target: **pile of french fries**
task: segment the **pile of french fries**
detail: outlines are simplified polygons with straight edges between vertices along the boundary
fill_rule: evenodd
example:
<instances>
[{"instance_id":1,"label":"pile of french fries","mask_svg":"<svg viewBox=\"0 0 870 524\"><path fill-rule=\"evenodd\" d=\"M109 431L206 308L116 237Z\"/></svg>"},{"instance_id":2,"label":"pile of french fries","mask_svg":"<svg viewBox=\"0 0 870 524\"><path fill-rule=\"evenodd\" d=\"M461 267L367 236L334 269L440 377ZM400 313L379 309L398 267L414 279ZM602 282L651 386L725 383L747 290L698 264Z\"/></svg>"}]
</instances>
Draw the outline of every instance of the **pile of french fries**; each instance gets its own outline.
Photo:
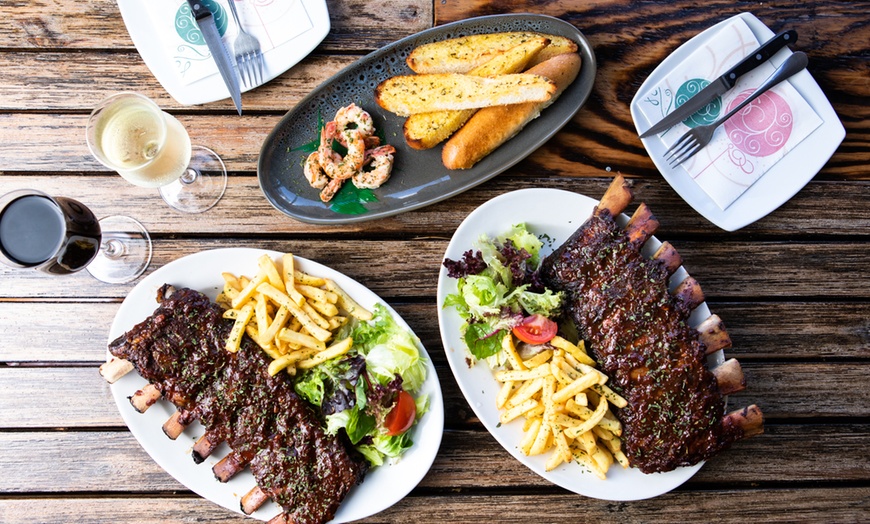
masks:
<instances>
[{"instance_id":1,"label":"pile of french fries","mask_svg":"<svg viewBox=\"0 0 870 524\"><path fill-rule=\"evenodd\" d=\"M295 260L291 253L282 255L280 267L268 254L259 256L257 274L252 279L226 272L222 273L225 284L216 301L225 308L224 318L233 319L234 324L226 344L227 351L238 352L243 335L247 334L272 359L268 371L273 376L283 370L292 375L299 369L308 369L345 354L352 348L353 340L349 337L334 341L335 334L347 321L349 315L361 320L371 320L372 313L357 303L331 279L314 276L295 269Z\"/></svg>"},{"instance_id":2,"label":"pile of french fries","mask_svg":"<svg viewBox=\"0 0 870 524\"><path fill-rule=\"evenodd\" d=\"M508 333L503 339L502 347L506 354L509 368L496 371L495 377L502 385L496 403L501 412L500 421L503 425L524 416L524 436L520 444L521 451L528 456L552 452L545 465L547 472L572 459L584 465L601 479L605 479L607 471L614 462L628 468L628 461L621 449L621 425L609 408L611 404L617 407L624 407L627 401L605 385L608 377L594 367L596 363L586 352L582 340L578 346L559 336L549 342L556 349L547 349L526 360L522 360L516 349L512 334Z\"/></svg>"}]
</instances>

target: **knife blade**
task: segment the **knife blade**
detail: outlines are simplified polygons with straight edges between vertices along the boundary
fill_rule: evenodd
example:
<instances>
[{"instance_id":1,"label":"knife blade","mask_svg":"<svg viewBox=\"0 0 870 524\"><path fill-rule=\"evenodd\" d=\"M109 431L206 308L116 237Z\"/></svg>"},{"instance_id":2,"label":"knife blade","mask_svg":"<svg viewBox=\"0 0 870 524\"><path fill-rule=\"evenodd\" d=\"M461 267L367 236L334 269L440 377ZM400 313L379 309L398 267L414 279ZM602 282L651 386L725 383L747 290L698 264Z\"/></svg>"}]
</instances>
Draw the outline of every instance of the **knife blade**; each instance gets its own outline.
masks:
<instances>
[{"instance_id":1,"label":"knife blade","mask_svg":"<svg viewBox=\"0 0 870 524\"><path fill-rule=\"evenodd\" d=\"M213 14L201 0L188 0L194 18L218 67L220 73L228 89L239 115L242 114L241 98L238 78L235 73L228 51L222 41L214 20Z\"/></svg>"},{"instance_id":2,"label":"knife blade","mask_svg":"<svg viewBox=\"0 0 870 524\"><path fill-rule=\"evenodd\" d=\"M795 42L798 34L793 30L787 30L778 34L767 41L741 61L673 111L640 135L641 139L661 132L684 120L706 105L732 88L736 83L738 78L752 70L767 60L786 45Z\"/></svg>"}]
</instances>

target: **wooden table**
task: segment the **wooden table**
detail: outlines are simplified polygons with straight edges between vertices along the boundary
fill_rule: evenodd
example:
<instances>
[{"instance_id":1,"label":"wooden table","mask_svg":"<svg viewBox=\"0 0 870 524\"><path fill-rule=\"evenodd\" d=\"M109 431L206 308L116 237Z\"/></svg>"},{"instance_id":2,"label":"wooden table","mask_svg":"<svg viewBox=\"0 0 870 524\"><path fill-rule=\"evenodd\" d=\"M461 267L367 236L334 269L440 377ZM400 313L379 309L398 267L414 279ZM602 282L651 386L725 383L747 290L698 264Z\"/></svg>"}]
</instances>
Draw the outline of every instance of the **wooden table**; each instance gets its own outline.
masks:
<instances>
[{"instance_id":1,"label":"wooden table","mask_svg":"<svg viewBox=\"0 0 870 524\"><path fill-rule=\"evenodd\" d=\"M217 247L248 246L293 252L326 264L360 281L391 303L418 333L434 359L445 396L446 426L440 453L428 475L407 497L369 522L566 521L870 521L870 277L870 169L870 3L823 1L575 1L531 2L427 0L329 2L332 29L324 42L304 61L265 86L243 96L245 115L237 116L228 100L195 107L181 107L159 85L135 50L112 1L40 2L3 2L0 31L0 194L23 187L76 198L92 207L98 216L127 213L141 220L154 236L154 256L149 272L182 256ZM638 201L646 201L662 221L657 238L671 240L683 255L685 266L703 285L711 309L723 318L735 342L728 354L742 360L749 388L733 397L733 405L759 404L766 414L765 435L740 443L710 461L684 486L651 500L618 504L581 497L549 484L513 459L483 428L461 394L448 367L437 330L435 291L439 262L455 227L477 206L510 190L548 186L599 197L616 172L633 179ZM368 52L431 26L475 16L526 10L557 16L578 26L594 46L600 70L592 97L574 120L546 145L506 173L449 201L387 219L344 226L316 226L295 221L274 210L262 196L255 174L261 142L285 112L325 79ZM156 465L128 432L96 367L104 358L107 332L121 301L135 284L105 286L85 273L59 278L0 267L0 522L243 522L242 518L194 495ZM711 24L749 10L776 31L793 27L800 35L795 48L809 53L809 68L833 104L847 131L845 141L820 173L790 201L764 219L730 234L700 218L660 177L638 139L627 107L642 81L675 48ZM105 95L122 90L141 91L178 117L196 139L220 152L231 175L224 199L206 214L183 216L164 205L155 191L133 187L98 164L85 148L84 127L90 108Z\"/></svg>"}]
</instances>

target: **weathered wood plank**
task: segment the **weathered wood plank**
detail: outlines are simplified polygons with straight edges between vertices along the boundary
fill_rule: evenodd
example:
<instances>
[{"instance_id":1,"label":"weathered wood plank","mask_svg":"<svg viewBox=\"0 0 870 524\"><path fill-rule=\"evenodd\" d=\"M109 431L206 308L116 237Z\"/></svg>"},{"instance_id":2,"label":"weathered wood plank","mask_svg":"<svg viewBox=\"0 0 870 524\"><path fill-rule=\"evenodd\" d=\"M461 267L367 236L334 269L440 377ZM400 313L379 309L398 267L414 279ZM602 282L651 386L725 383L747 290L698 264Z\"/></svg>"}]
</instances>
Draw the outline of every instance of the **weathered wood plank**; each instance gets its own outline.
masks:
<instances>
[{"instance_id":1,"label":"weathered wood plank","mask_svg":"<svg viewBox=\"0 0 870 524\"><path fill-rule=\"evenodd\" d=\"M0 469L5 473L0 479L0 494L84 492L119 493L149 493L187 490L161 468L142 449L131 434L126 432L17 432L0 434ZM836 480L866 482L870 477L867 443L870 431L866 425L804 426L772 426L764 435L737 444L708 462L685 486L689 489L700 486L724 488L737 485L761 485L768 483L822 482ZM465 490L530 487L558 489L513 458L485 431L446 431L439 455L419 487L428 490ZM853 458L838 471L826 466L832 461L838 462L845 455ZM807 441L821 443L815 446L806 446Z\"/></svg>"},{"instance_id":2,"label":"weathered wood plank","mask_svg":"<svg viewBox=\"0 0 870 524\"><path fill-rule=\"evenodd\" d=\"M23 3L15 9L6 9L0 25L0 48L59 49L133 49L134 45L128 34L115 2L111 0L85 1L40 0ZM431 26L433 5L432 1L416 0L404 0L400 2L375 2L356 0L342 1L330 0L326 3L330 13L331 30L320 47L329 50L347 50L357 52L374 49L402 35L412 34Z\"/></svg>"},{"instance_id":3,"label":"weathered wood plank","mask_svg":"<svg viewBox=\"0 0 870 524\"><path fill-rule=\"evenodd\" d=\"M746 297L781 297L791 300L824 297L852 300L870 297L870 275L863 246L861 242L755 242L687 241L676 243L688 272L699 281L707 296L717 300L742 299ZM288 252L322 263L359 281L386 300L411 297L434 297L442 258L447 245L447 240L422 238L413 240L361 240L353 242L339 242L316 239L248 239L232 237L212 238L203 239L181 238L155 238L152 262L147 274L182 256L213 248L246 246ZM0 288L0 298L71 298L88 297L121 298L136 284L110 285L95 281L86 271L63 277L64 286L58 287L60 277L50 277L33 270L17 270L0 265L0 278L9 278L9 284ZM208 212L199 219L206 220Z\"/></svg>"},{"instance_id":4,"label":"weathered wood plank","mask_svg":"<svg viewBox=\"0 0 870 524\"><path fill-rule=\"evenodd\" d=\"M0 325L5 326L0 346L0 363L23 363L102 362L106 355L106 338L108 330L119 307L118 302L106 303L95 302L75 303L9 302L0 306Z\"/></svg>"},{"instance_id":5,"label":"weathered wood plank","mask_svg":"<svg viewBox=\"0 0 870 524\"><path fill-rule=\"evenodd\" d=\"M161 86L137 53L133 51L114 53L56 53L8 52L0 53L0 65L7 73L0 81L0 110L26 110L89 111L100 99L120 91L135 91L152 98L163 108L171 111L186 107L176 102ZM314 88L358 58L353 56L313 56L307 58L263 87L243 94L242 100L246 111L269 111L282 114L290 109ZM245 121L237 116L232 101L223 100L191 107L187 109L225 111L228 116L235 116L234 123ZM93 82L93 78L100 78L99 82Z\"/></svg>"},{"instance_id":6,"label":"weathered wood plank","mask_svg":"<svg viewBox=\"0 0 870 524\"><path fill-rule=\"evenodd\" d=\"M744 361L757 358L772 359L864 358L870 357L870 303L785 302L781 303L714 303L707 305L724 320L735 346L727 351L728 355Z\"/></svg>"},{"instance_id":7,"label":"weathered wood plank","mask_svg":"<svg viewBox=\"0 0 870 524\"><path fill-rule=\"evenodd\" d=\"M449 238L469 213L492 198L511 191L532 187L545 187L575 192L597 198L602 195L611 181L608 173L598 172L591 178L573 178L578 174L570 171L551 177L541 177L541 173L512 170L449 200L414 211L383 219L346 225L314 225L302 223L276 210L264 197L255 176L235 176L236 169L255 169L256 156L233 150L231 142L225 142L226 149L216 148L230 163L230 174L226 194L216 207L204 214L190 215L179 221L177 213L163 203L156 191L131 185L118 176L107 171L100 175L80 175L76 173L3 176L0 170L0 194L21 188L36 188L51 194L75 198L88 205L99 216L129 214L140 220L152 234L212 233L221 235L258 236L304 233L320 237L332 233L363 235L413 235ZM656 236L662 241L691 235L709 235L716 238L743 242L749 254L758 236L798 238L815 235L857 237L870 235L870 207L864 204L870 197L870 182L812 182L778 210L740 231L726 235L690 208L662 178L633 179L636 202L647 202L662 224ZM76 165L88 154L84 144L71 144L67 152L44 164L50 169ZM53 147L47 137L45 148L53 153L64 146ZM25 154L37 157L43 153L31 151Z\"/></svg>"},{"instance_id":8,"label":"weathered wood plank","mask_svg":"<svg viewBox=\"0 0 870 524\"><path fill-rule=\"evenodd\" d=\"M757 403L768 418L806 420L822 417L870 417L870 391L861 385L870 371L870 363L844 363L790 364L743 362L743 368L748 386L746 390L729 398L729 406L737 407ZM0 368L0 392L4 401L0 406L0 429L29 428L124 427L123 422L117 410L109 388L93 367L68 368ZM448 427L458 427L477 422L476 418L459 390L449 369L440 365L438 371L444 395ZM433 354L440 352L440 348L431 348Z\"/></svg>"},{"instance_id":9,"label":"weathered wood plank","mask_svg":"<svg viewBox=\"0 0 870 524\"><path fill-rule=\"evenodd\" d=\"M412 494L388 509L359 523L429 523L433 522L464 523L475 521L526 522L531 514L543 522L579 521L608 523L705 521L713 514L718 524L742 524L749 522L793 522L798 515L823 515L832 522L861 522L870 518L870 489L863 487L828 488L816 487L809 489L757 489L719 491L714 495L702 490L681 489L651 500L628 503L611 503L562 492L548 494L544 504L539 494L471 494L462 491L445 494ZM102 524L106 522L136 522L140 524L156 524L185 521L184 514L199 523L242 524L252 522L203 499L192 497L72 497L57 499L31 498L15 498L0 500L0 519L9 524L29 524L33 522L48 524Z\"/></svg>"},{"instance_id":10,"label":"weathered wood plank","mask_svg":"<svg viewBox=\"0 0 870 524\"><path fill-rule=\"evenodd\" d=\"M776 359L803 360L870 358L870 306L866 303L805 303L801 302L767 303L722 303L710 302L709 307L723 319L735 345L726 353L745 362L760 359ZM0 342L0 362L57 365L73 362L101 362L105 357L106 334L119 307L118 301L108 302L6 302L0 308L0 325L8 326ZM435 304L396 302L392 305L413 329L438 365L447 366L443 355Z\"/></svg>"}]
</instances>

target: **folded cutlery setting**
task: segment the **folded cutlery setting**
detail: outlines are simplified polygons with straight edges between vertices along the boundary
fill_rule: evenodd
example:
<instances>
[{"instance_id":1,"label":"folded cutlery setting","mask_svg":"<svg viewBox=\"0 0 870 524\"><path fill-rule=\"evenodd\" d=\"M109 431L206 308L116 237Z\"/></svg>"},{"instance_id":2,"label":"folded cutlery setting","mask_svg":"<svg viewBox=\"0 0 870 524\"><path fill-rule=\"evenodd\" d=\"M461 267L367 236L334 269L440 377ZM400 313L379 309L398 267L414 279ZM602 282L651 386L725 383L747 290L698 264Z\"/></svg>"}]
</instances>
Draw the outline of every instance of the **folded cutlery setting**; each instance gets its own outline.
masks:
<instances>
[{"instance_id":1,"label":"folded cutlery setting","mask_svg":"<svg viewBox=\"0 0 870 524\"><path fill-rule=\"evenodd\" d=\"M641 134L639 138L645 138L664 131L686 119L705 106L734 87L739 77L751 71L768 60L777 52L787 45L795 42L798 34L793 30L787 30L780 33L770 39L737 64L667 115L660 121Z\"/></svg>"},{"instance_id":2,"label":"folded cutlery setting","mask_svg":"<svg viewBox=\"0 0 870 524\"><path fill-rule=\"evenodd\" d=\"M232 66L231 60L226 48L223 43L212 13L201 0L188 0L194 18L206 42L210 52L228 89L237 110L240 116L242 111L239 81Z\"/></svg>"},{"instance_id":3,"label":"folded cutlery setting","mask_svg":"<svg viewBox=\"0 0 870 524\"><path fill-rule=\"evenodd\" d=\"M229 0L230 10L239 32L232 44L233 50L232 58L223 43L215 22L213 14L201 0L188 0L192 13L212 55L238 112L241 116L242 111L239 78L243 82L246 88L251 89L263 83L263 73L264 61L259 41L243 29L235 5L235 0ZM238 77L233 67L234 61L238 70Z\"/></svg>"},{"instance_id":4,"label":"folded cutlery setting","mask_svg":"<svg viewBox=\"0 0 870 524\"><path fill-rule=\"evenodd\" d=\"M671 167L675 167L693 156L710 142L716 129L730 118L771 88L804 69L808 63L808 59L805 53L798 51L789 56L784 63L749 96L725 115L711 124L696 127L688 131L671 146L664 154L664 159Z\"/></svg>"}]
</instances>

